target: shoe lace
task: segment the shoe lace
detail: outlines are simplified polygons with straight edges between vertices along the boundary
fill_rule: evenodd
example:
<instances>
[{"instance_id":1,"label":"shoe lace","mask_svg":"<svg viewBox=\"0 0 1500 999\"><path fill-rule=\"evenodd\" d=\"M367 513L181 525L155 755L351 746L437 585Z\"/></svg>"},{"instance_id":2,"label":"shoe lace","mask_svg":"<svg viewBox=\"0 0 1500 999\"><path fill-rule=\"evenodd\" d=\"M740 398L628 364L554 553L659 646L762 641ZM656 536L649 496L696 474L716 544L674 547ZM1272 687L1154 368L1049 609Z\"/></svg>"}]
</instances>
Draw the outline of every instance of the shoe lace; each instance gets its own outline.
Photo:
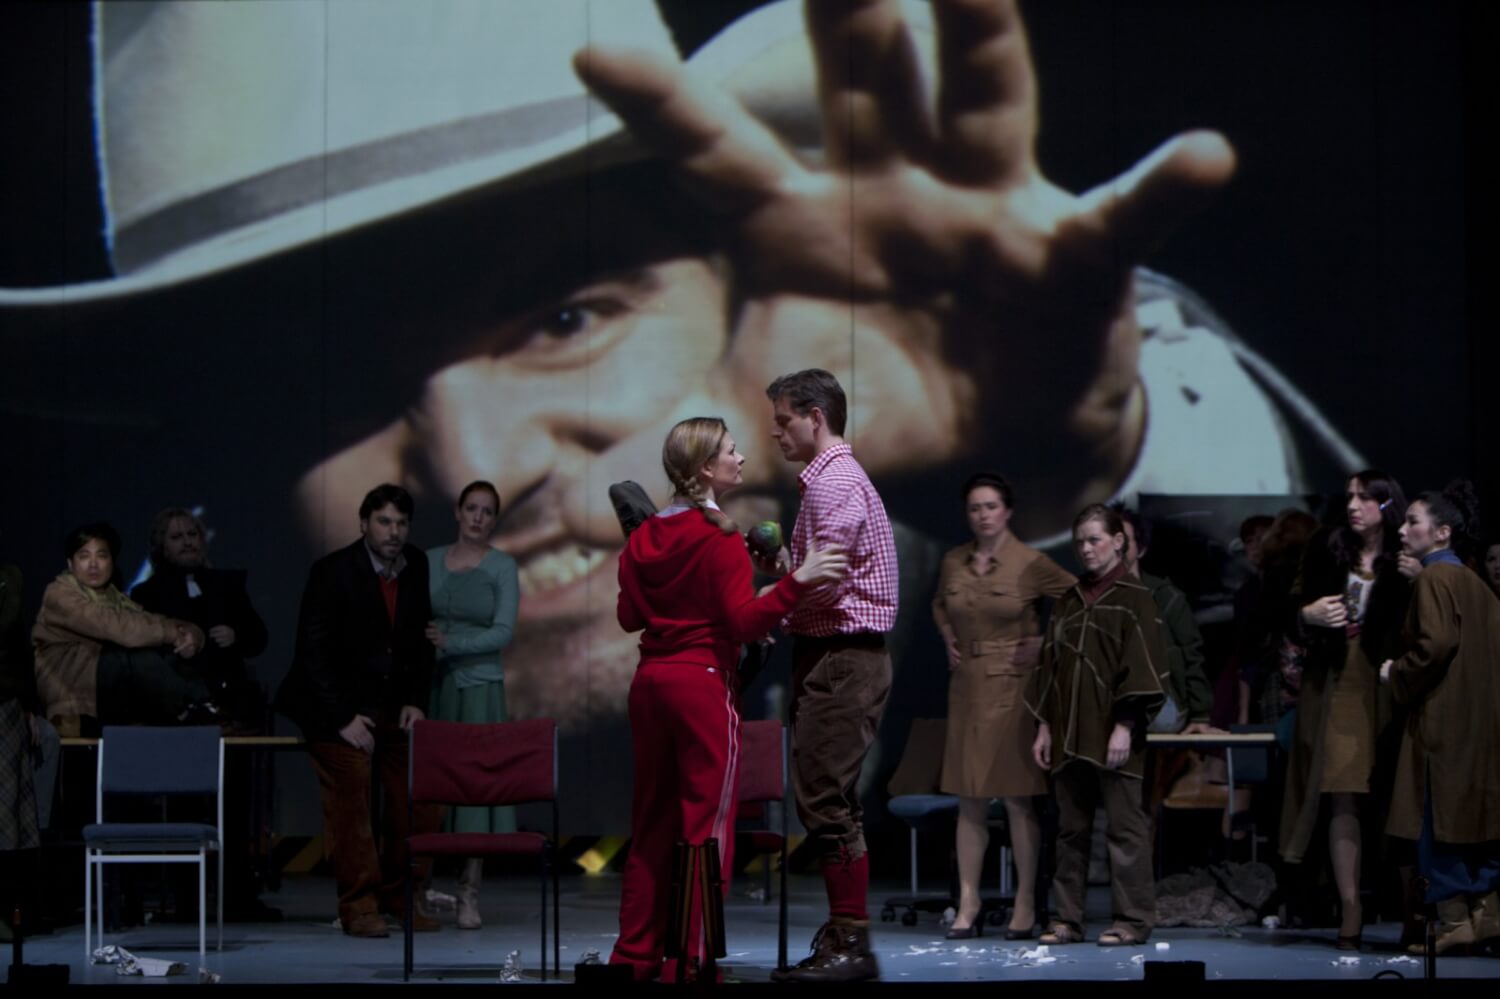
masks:
<instances>
[{"instance_id":1,"label":"shoe lace","mask_svg":"<svg viewBox=\"0 0 1500 999\"><path fill-rule=\"evenodd\" d=\"M810 956L818 953L820 943L828 933L833 932L834 927L830 920L821 925L815 932L810 942L809 947Z\"/></svg>"}]
</instances>

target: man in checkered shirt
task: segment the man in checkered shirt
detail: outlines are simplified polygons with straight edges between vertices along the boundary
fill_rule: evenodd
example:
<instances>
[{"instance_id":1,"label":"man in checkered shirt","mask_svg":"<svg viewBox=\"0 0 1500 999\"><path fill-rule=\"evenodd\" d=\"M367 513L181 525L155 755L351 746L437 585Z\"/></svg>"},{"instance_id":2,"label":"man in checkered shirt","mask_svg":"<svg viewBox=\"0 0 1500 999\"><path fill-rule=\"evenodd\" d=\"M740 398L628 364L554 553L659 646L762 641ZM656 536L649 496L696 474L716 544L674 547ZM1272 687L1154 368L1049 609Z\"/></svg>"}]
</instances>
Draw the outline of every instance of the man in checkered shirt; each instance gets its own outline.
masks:
<instances>
[{"instance_id":1,"label":"man in checkered shirt","mask_svg":"<svg viewBox=\"0 0 1500 999\"><path fill-rule=\"evenodd\" d=\"M849 555L849 571L841 582L811 593L788 618L785 629L794 636L791 723L793 738L793 782L800 819L821 850L831 915L814 940L812 953L795 967L773 974L780 981L840 982L876 979L879 970L869 944L869 918L866 906L869 867L857 788L862 763L876 735L891 685L892 668L884 637L896 620L898 579L894 538L883 503L843 437L847 408L845 393L833 375L821 369L809 369L777 378L766 391L774 407L774 437L787 460L807 463L799 478L801 503L790 545L791 564L800 564L810 548L840 547Z\"/></svg>"}]
</instances>

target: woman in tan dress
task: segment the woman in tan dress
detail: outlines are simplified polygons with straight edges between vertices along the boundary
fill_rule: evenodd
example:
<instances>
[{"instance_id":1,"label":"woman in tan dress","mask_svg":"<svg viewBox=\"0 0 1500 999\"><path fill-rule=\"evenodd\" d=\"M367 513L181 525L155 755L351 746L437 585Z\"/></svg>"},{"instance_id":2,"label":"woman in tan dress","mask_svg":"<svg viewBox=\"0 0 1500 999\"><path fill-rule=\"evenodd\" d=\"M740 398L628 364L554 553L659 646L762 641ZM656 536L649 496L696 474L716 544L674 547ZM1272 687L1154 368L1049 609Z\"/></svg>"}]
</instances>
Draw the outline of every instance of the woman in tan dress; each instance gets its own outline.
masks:
<instances>
[{"instance_id":1,"label":"woman in tan dress","mask_svg":"<svg viewBox=\"0 0 1500 999\"><path fill-rule=\"evenodd\" d=\"M1017 875L1016 899L1006 939L1029 939L1036 921L1034 894L1040 833L1032 796L1047 794L1045 775L1030 758L1034 726L1025 707L1024 692L1041 647L1039 601L1066 593L1076 579L1045 556L1019 541L1007 529L1012 511L1012 487L999 475L981 472L966 483L963 490L967 519L975 539L946 553L932 610L946 644L950 671L948 720L941 789L960 798L956 848L960 887L958 912L948 938L963 939L978 935L979 878L988 841L987 812L990 798L1004 799Z\"/></svg>"},{"instance_id":2,"label":"woman in tan dress","mask_svg":"<svg viewBox=\"0 0 1500 999\"><path fill-rule=\"evenodd\" d=\"M1290 863L1303 862L1323 809L1328 812L1328 846L1341 902L1341 924L1336 945L1345 950L1359 949L1362 923L1360 892L1363 810L1371 808L1371 791L1385 792L1381 782L1373 781L1379 740L1392 718L1390 696L1378 683L1378 664L1396 654L1410 587L1397 566L1398 532L1407 508L1400 485L1384 473L1370 469L1349 479L1346 501L1347 526L1317 534L1308 544L1289 604L1297 609L1292 632L1307 649L1285 787L1280 840L1281 855Z\"/></svg>"}]
</instances>

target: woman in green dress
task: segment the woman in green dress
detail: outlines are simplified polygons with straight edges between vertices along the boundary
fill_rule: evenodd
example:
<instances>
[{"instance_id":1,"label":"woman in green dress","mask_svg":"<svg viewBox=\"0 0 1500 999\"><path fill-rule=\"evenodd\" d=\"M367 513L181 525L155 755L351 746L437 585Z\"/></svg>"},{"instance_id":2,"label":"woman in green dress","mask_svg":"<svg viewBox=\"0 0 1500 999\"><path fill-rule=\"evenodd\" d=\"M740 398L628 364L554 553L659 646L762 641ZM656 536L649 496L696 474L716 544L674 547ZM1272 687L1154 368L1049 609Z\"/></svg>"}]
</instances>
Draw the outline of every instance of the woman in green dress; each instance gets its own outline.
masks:
<instances>
[{"instance_id":1,"label":"woman in green dress","mask_svg":"<svg viewBox=\"0 0 1500 999\"><path fill-rule=\"evenodd\" d=\"M430 715L435 720L482 723L507 720L503 675L502 651L513 638L519 595L517 567L513 557L490 546L501 504L497 490L488 482L476 481L462 490L455 513L459 535L456 543L428 550L431 601L434 618L426 633L437 649L438 665ZM465 833L514 832L514 809L507 807L459 807L449 810L449 830ZM460 929L478 929L482 924L478 906L482 859L465 859L459 881L457 922Z\"/></svg>"}]
</instances>

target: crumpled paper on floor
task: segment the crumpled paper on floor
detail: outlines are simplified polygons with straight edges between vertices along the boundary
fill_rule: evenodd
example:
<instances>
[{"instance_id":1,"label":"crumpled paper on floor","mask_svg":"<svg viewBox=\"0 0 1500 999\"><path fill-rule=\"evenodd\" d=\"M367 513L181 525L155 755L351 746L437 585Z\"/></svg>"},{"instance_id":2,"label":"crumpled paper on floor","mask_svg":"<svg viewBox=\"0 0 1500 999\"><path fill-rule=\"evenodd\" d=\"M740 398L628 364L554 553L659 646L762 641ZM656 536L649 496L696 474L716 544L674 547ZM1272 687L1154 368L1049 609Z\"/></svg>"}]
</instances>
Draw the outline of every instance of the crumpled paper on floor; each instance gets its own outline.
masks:
<instances>
[{"instance_id":1,"label":"crumpled paper on floor","mask_svg":"<svg viewBox=\"0 0 1500 999\"><path fill-rule=\"evenodd\" d=\"M145 977L164 977L186 973L187 965L182 962L136 956L118 945L106 945L95 950L92 957L93 964L116 964L117 974L123 976L137 975Z\"/></svg>"}]
</instances>

